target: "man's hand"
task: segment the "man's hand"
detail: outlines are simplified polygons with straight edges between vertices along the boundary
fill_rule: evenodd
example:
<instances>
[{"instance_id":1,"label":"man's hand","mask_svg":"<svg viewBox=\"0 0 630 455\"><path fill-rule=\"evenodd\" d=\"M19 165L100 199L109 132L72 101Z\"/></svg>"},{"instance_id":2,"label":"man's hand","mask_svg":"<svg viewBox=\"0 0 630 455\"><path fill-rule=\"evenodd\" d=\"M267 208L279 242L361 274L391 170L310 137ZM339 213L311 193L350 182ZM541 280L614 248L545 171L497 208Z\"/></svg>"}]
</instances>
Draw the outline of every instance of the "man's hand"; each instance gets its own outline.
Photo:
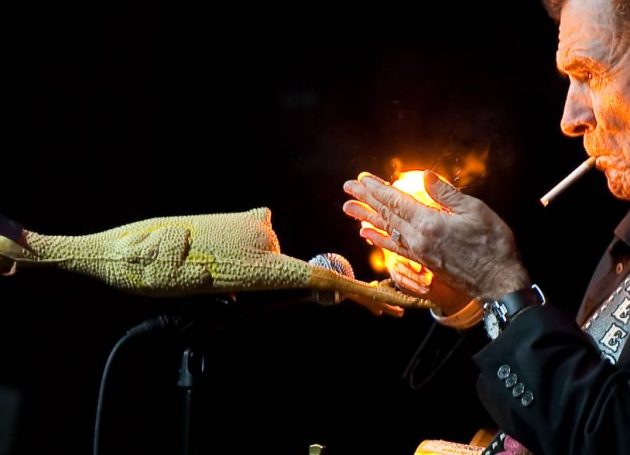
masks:
<instances>
[{"instance_id":1,"label":"man's hand","mask_svg":"<svg viewBox=\"0 0 630 455\"><path fill-rule=\"evenodd\" d=\"M379 247L387 249L428 267L435 275L437 279L460 294L472 297L497 298L507 293L529 285L529 276L520 261L512 232L496 213L480 200L462 193L448 183L441 181L433 172L426 172L425 185L431 197L448 209L443 211L430 208L371 174L362 174L360 180L347 181L344 185L344 190L357 199L346 202L343 208L345 213L356 219L369 222L375 228L363 227L359 234ZM399 231L398 242L390 236L393 231ZM397 276L397 281L406 282L403 278ZM402 285L408 289L414 286Z\"/></svg>"},{"instance_id":2,"label":"man's hand","mask_svg":"<svg viewBox=\"0 0 630 455\"><path fill-rule=\"evenodd\" d=\"M427 267L420 265L420 270L418 270L417 264L413 265L405 258L398 256L398 260L390 271L390 275L398 288L407 293L416 296L429 300L440 306L440 308L445 315L449 315L457 312L470 302L474 298L467 294L452 288L446 285L433 274Z\"/></svg>"}]
</instances>

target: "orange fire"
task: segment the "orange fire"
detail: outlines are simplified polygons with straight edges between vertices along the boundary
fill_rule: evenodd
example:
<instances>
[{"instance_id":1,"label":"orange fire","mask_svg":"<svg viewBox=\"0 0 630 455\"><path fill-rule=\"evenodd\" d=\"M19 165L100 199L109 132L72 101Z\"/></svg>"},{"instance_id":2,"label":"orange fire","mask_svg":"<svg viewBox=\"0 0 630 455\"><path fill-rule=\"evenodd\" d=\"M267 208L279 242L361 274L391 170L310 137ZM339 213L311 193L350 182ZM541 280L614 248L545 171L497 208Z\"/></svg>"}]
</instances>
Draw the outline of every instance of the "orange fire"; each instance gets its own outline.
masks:
<instances>
[{"instance_id":1,"label":"orange fire","mask_svg":"<svg viewBox=\"0 0 630 455\"><path fill-rule=\"evenodd\" d=\"M489 147L475 150L460 151L456 153L446 153L437 159L430 167L443 180L449 182L458 188L463 189L486 175L487 169L487 162L489 155ZM401 171L406 167L422 166L422 163L404 163L400 158L393 158L391 163L397 178L392 185L397 188L412 195L415 199L429 207L439 210L450 210L431 198L424 186L424 171L420 170ZM373 269L378 272L391 271L397 262L407 263L415 271L420 275L420 281L424 283L430 283L434 274L428 269L417 263L384 249L375 248L370 256L370 263ZM365 227L375 228L369 224L363 223ZM381 232L386 236L386 232Z\"/></svg>"},{"instance_id":2,"label":"orange fire","mask_svg":"<svg viewBox=\"0 0 630 455\"><path fill-rule=\"evenodd\" d=\"M393 182L392 186L411 195L417 200L423 204L434 209L447 211L448 209L432 198L427 191L424 184L424 171L420 170L413 170L400 173L397 179ZM370 255L370 262L373 268L377 271L383 271L387 270L391 272L397 262L405 263L409 266L417 273L421 275L420 281L424 283L431 283L434 274L427 268L416 262L403 257L393 252L386 249L377 249ZM366 222L362 222L364 227L377 228ZM442 176L438 176L442 179L446 181Z\"/></svg>"},{"instance_id":3,"label":"orange fire","mask_svg":"<svg viewBox=\"0 0 630 455\"><path fill-rule=\"evenodd\" d=\"M403 170L413 168L429 168L442 176L452 184L461 190L482 179L487 175L487 164L489 157L490 151L489 147L479 148L468 150L458 150L452 147L447 147L439 153L433 153L434 157L430 163L422 161L411 161L403 162L403 160L397 157L392 158L390 164L395 176L398 176ZM419 157L423 155L421 151L411 149L403 152L407 155L413 155Z\"/></svg>"},{"instance_id":4,"label":"orange fire","mask_svg":"<svg viewBox=\"0 0 630 455\"><path fill-rule=\"evenodd\" d=\"M397 179L392 184L392 186L413 196L416 200L429 207L441 210L446 210L445 207L433 199L431 197L427 191L424 184L424 171L420 170L413 170L400 173ZM446 181L442 176L441 178Z\"/></svg>"}]
</instances>

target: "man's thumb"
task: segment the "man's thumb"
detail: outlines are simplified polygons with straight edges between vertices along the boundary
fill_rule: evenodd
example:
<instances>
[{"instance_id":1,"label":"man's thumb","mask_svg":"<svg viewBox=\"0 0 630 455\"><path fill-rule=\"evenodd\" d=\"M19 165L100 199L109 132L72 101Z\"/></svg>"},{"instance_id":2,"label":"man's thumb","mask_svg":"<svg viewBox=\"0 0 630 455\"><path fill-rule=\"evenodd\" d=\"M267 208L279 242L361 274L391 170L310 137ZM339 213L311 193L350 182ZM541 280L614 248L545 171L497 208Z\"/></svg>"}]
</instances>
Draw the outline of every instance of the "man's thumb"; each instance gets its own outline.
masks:
<instances>
[{"instance_id":1,"label":"man's thumb","mask_svg":"<svg viewBox=\"0 0 630 455\"><path fill-rule=\"evenodd\" d=\"M440 204L448 208L453 208L457 206L462 195L454 186L441 178L435 173L426 169L424 179L425 183L425 187L430 197Z\"/></svg>"}]
</instances>

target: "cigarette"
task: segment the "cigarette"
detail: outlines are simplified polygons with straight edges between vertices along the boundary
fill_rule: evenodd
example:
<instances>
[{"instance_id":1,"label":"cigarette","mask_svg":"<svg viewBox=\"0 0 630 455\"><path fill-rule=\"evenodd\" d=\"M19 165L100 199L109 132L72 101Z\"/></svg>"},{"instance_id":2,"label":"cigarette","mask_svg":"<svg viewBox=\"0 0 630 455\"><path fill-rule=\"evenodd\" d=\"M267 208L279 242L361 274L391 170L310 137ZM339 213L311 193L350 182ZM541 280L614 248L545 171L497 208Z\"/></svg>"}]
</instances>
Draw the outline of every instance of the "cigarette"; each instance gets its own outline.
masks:
<instances>
[{"instance_id":1,"label":"cigarette","mask_svg":"<svg viewBox=\"0 0 630 455\"><path fill-rule=\"evenodd\" d=\"M596 159L595 157L591 157L582 163L566 177L541 198L540 201L545 207L554 199L588 171L595 165Z\"/></svg>"}]
</instances>

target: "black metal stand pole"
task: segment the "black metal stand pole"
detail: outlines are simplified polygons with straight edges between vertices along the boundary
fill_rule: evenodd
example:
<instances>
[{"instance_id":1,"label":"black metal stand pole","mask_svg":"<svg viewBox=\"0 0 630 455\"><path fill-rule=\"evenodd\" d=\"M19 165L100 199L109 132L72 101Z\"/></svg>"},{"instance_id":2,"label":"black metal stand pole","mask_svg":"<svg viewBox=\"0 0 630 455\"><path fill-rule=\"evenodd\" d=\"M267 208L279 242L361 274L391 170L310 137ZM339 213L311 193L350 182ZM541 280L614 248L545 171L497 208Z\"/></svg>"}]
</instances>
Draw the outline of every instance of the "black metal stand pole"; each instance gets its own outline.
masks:
<instances>
[{"instance_id":1,"label":"black metal stand pole","mask_svg":"<svg viewBox=\"0 0 630 455\"><path fill-rule=\"evenodd\" d=\"M182 410L182 455L198 455L196 424L198 423L196 397L199 393L199 388L201 377L205 371L205 359L203 354L193 348L188 347L183 351L179 373L178 386L181 390Z\"/></svg>"}]
</instances>

